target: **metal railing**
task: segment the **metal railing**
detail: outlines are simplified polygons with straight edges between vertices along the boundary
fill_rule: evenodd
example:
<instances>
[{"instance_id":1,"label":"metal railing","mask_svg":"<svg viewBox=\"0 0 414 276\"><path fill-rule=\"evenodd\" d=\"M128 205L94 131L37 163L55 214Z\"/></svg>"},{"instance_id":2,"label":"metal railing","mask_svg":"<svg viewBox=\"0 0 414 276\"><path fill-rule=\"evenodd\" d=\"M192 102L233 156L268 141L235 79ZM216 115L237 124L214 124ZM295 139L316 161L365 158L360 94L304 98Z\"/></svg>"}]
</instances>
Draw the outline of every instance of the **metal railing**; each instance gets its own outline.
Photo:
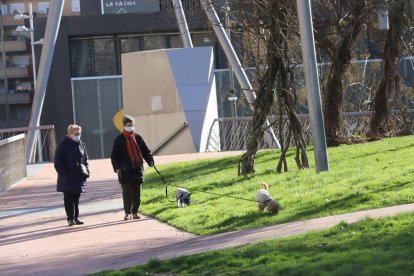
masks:
<instances>
[{"instance_id":1,"label":"metal railing","mask_svg":"<svg viewBox=\"0 0 414 276\"><path fill-rule=\"evenodd\" d=\"M228 117L215 119L212 125L207 142L207 147L208 151L224 151L245 150L250 136L249 132L251 125L252 117ZM368 112L346 112L342 113L342 128L340 134L349 137L355 137L357 136L364 137L369 131L370 118L374 112L366 111ZM407 123L401 115L404 111L392 111L390 115L389 122L395 132L398 132L407 129ZM313 144L309 116L308 114L298 114L303 129L305 142L309 145ZM268 118L277 137L281 137L279 129L279 116L270 116ZM283 116L282 121L282 134L286 141L288 131L288 120L287 116ZM405 111L410 123L409 128L413 131L414 109ZM266 143L262 140L259 145L260 148L269 148Z\"/></svg>"},{"instance_id":2,"label":"metal railing","mask_svg":"<svg viewBox=\"0 0 414 276\"><path fill-rule=\"evenodd\" d=\"M36 139L35 146L31 160L29 160L29 155L27 152L26 155L27 163L29 164L43 162L50 162L54 160L54 156L56 148L56 135L54 125L45 125L47 126L33 127L12 128L8 129L0 129L0 140L6 139L20 134L24 134L26 135L29 130L34 130Z\"/></svg>"}]
</instances>

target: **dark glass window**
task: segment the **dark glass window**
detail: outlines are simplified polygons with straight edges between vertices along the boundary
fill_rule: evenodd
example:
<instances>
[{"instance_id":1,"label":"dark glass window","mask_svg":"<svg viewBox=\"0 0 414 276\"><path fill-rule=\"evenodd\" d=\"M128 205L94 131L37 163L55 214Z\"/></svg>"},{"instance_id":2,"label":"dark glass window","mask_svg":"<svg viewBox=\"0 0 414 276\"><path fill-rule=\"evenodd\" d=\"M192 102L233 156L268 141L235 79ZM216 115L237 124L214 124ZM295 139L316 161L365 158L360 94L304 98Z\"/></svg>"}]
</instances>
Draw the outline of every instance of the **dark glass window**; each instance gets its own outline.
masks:
<instances>
[{"instance_id":1,"label":"dark glass window","mask_svg":"<svg viewBox=\"0 0 414 276\"><path fill-rule=\"evenodd\" d=\"M124 53L171 48L183 48L183 43L179 34L159 34L143 35L136 34L132 35L125 35L105 37L71 38L70 43L71 77L86 77L99 76L118 75L122 74L121 65L121 55ZM198 32L192 34L193 43L195 47L213 46L215 55L215 68L220 69L227 68L227 60L222 49L219 44L215 36L212 32Z\"/></svg>"},{"instance_id":2,"label":"dark glass window","mask_svg":"<svg viewBox=\"0 0 414 276\"><path fill-rule=\"evenodd\" d=\"M70 45L71 73L72 77L82 77L97 76L114 75L118 74L114 40L113 36L103 38L93 38L71 39Z\"/></svg>"}]
</instances>

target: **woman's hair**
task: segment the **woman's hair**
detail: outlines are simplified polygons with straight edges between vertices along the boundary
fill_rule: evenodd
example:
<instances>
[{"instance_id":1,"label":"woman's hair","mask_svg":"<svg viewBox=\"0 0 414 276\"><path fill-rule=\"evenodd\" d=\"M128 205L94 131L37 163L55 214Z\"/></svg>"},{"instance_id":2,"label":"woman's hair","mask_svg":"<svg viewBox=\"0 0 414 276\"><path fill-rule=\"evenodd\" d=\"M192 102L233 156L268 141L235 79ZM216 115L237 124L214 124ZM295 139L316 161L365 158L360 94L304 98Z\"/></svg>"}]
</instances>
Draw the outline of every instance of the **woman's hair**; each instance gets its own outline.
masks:
<instances>
[{"instance_id":1,"label":"woman's hair","mask_svg":"<svg viewBox=\"0 0 414 276\"><path fill-rule=\"evenodd\" d=\"M68 134L74 132L72 131L78 130L80 132L82 131L82 127L78 125L74 124L70 124L67 128L67 132Z\"/></svg>"},{"instance_id":2,"label":"woman's hair","mask_svg":"<svg viewBox=\"0 0 414 276\"><path fill-rule=\"evenodd\" d=\"M124 126L129 123L133 123L135 121L134 117L133 117L129 115L124 115L123 118L123 124Z\"/></svg>"}]
</instances>

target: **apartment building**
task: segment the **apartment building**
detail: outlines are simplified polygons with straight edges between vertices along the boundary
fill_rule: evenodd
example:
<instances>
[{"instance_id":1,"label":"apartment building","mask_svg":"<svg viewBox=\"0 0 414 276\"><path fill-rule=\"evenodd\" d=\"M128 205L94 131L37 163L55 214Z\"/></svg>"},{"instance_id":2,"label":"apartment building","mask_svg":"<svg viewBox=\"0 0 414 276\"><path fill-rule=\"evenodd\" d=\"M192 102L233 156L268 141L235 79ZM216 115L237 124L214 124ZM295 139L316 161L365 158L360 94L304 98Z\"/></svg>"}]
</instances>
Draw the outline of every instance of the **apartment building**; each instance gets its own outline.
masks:
<instances>
[{"instance_id":1,"label":"apartment building","mask_svg":"<svg viewBox=\"0 0 414 276\"><path fill-rule=\"evenodd\" d=\"M0 128L6 128L27 126L30 116L31 106L34 90L34 78L33 61L32 44L30 32L30 28L22 29L27 31L17 30L18 26L25 26L29 27L29 19L16 19L15 16L21 14L29 17L29 5L32 4L33 17L46 17L48 12L50 1L35 0L31 1L15 0L17 1L1 1L0 24L0 85ZM79 0L68 0L65 5L63 12L64 16L76 16L80 15L80 4Z\"/></svg>"}]
</instances>

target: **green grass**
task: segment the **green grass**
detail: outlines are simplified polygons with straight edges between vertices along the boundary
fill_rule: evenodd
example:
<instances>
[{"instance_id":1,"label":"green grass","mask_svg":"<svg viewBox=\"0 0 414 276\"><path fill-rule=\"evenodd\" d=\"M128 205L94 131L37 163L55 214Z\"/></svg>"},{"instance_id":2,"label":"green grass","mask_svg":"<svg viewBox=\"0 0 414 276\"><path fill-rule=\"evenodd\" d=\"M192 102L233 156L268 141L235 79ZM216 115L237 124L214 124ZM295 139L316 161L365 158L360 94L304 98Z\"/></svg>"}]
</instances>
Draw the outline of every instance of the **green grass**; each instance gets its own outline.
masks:
<instances>
[{"instance_id":1,"label":"green grass","mask_svg":"<svg viewBox=\"0 0 414 276\"><path fill-rule=\"evenodd\" d=\"M293 161L293 152L290 152L288 158L290 171L281 175L274 172L279 155L279 151L268 150L259 152L256 161L256 173L249 179L237 176L237 165L238 157L198 161L159 166L159 169L168 183L201 190L253 199L260 182L265 181L273 185L270 191L273 197L280 201L283 208L279 214L258 213L256 203L193 192L192 199L194 204L185 208L178 208L172 203L166 201L161 180L154 170L148 169L146 173L146 182L143 187L142 212L183 230L202 235L255 227L349 212L414 202L414 136L386 139L382 141L350 146L346 145L329 149L331 171L318 174L315 173L312 150L308 154L312 169L299 171ZM172 200L175 196L175 188L171 187L169 195Z\"/></svg>"},{"instance_id":2,"label":"green grass","mask_svg":"<svg viewBox=\"0 0 414 276\"><path fill-rule=\"evenodd\" d=\"M318 232L313 232L303 235L258 243L233 249L221 250L163 261L154 260L145 265L135 267L119 271L96 273L100 276L140 275L278 275L414 275L414 214L406 214L376 220L368 219L352 224L342 223L330 229Z\"/></svg>"}]
</instances>

